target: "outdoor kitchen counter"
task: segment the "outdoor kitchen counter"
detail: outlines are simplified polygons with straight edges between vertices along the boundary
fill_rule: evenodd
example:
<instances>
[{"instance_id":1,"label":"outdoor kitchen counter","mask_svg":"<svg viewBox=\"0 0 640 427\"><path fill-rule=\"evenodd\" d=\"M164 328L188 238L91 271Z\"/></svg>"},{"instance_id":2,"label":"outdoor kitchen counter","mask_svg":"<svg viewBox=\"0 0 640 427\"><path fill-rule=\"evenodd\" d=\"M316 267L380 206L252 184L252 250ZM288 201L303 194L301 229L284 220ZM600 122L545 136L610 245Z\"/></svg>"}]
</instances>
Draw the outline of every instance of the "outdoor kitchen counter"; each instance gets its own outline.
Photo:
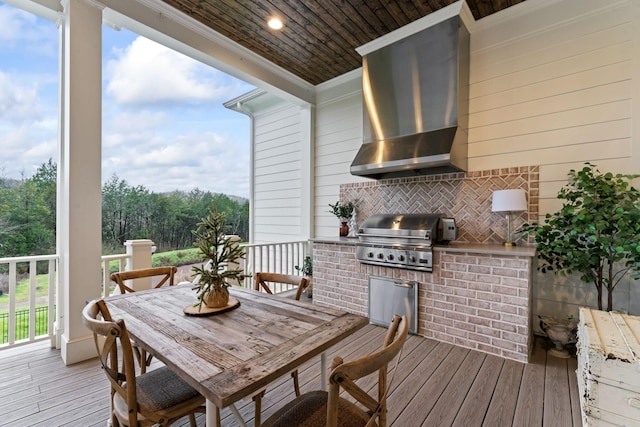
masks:
<instances>
[{"instance_id":1,"label":"outdoor kitchen counter","mask_svg":"<svg viewBox=\"0 0 640 427\"><path fill-rule=\"evenodd\" d=\"M492 255L523 256L535 257L535 246L516 246L508 247L498 244L466 243L462 242L453 242L448 244L437 244L433 246L433 251L462 252L469 252ZM311 242L316 243L340 244L345 245L354 245L358 243L358 238L340 237L330 237L328 238L321 238L311 239Z\"/></svg>"},{"instance_id":2,"label":"outdoor kitchen counter","mask_svg":"<svg viewBox=\"0 0 640 427\"><path fill-rule=\"evenodd\" d=\"M313 302L368 316L369 302L369 278L380 278L419 283L417 301L418 335L495 355L520 362L528 362L533 340L533 330L531 314L531 298L532 270L535 248L531 246L505 247L499 244L455 243L434 246L433 272L429 272L360 263L356 256L358 238L341 238L335 237L313 239Z\"/></svg>"},{"instance_id":3,"label":"outdoor kitchen counter","mask_svg":"<svg viewBox=\"0 0 640 427\"><path fill-rule=\"evenodd\" d=\"M527 256L531 257L535 256L535 246L515 246L507 247L503 245L495 244L460 243L452 242L452 243L440 245L434 245L434 251L459 252L470 252L482 254L516 256Z\"/></svg>"}]
</instances>

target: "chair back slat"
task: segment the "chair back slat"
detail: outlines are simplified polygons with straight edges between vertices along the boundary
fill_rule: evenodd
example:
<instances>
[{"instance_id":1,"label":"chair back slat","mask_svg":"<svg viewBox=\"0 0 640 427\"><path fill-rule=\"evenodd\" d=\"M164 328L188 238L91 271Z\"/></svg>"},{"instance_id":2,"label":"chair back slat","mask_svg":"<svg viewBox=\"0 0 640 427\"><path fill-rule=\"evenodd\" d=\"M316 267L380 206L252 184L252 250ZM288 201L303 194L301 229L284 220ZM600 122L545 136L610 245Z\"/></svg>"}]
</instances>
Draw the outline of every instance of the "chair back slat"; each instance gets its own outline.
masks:
<instances>
[{"instance_id":1,"label":"chair back slat","mask_svg":"<svg viewBox=\"0 0 640 427\"><path fill-rule=\"evenodd\" d=\"M174 285L174 277L177 272L177 267L173 266L168 266L164 267L154 267L142 269L131 270L118 272L111 274L111 280L117 284L122 294L136 291L124 283L129 280L133 280L143 278L156 277L160 277L160 281L156 284L155 288L158 288L162 286L167 282L169 287Z\"/></svg>"},{"instance_id":2,"label":"chair back slat","mask_svg":"<svg viewBox=\"0 0 640 427\"><path fill-rule=\"evenodd\" d=\"M296 293L294 297L295 300L300 300L303 291L308 287L310 283L308 278L301 276L274 273L262 272L257 272L254 276L254 290L258 291L263 290L269 294L274 294L269 284L269 283L276 284L285 284L292 285L297 287Z\"/></svg>"}]
</instances>

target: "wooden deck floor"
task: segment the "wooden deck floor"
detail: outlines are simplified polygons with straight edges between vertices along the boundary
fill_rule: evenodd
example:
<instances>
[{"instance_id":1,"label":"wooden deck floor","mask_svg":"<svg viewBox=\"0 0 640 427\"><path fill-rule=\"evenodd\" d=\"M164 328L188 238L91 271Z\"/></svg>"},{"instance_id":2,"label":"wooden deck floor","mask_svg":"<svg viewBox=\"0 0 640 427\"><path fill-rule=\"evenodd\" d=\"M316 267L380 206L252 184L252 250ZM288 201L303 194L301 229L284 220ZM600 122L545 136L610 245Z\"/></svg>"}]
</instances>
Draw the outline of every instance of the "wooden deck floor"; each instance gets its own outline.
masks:
<instances>
[{"instance_id":1,"label":"wooden deck floor","mask_svg":"<svg viewBox=\"0 0 640 427\"><path fill-rule=\"evenodd\" d=\"M565 360L546 356L544 340L538 338L532 362L526 365L416 336L408 336L389 396L389 425L398 427L431 426L528 426L560 427L581 426L574 358ZM0 426L105 426L108 418L108 394L107 381L96 359L65 367L58 350L50 349L45 342L0 351ZM332 349L327 358L329 363L337 354L347 360L366 354L381 344L385 329L368 325L349 339ZM294 396L291 379L286 379L269 388L263 400L263 420ZM302 392L319 388L319 358L299 369ZM253 403L242 401L237 406L249 425L253 425ZM224 427L238 424L226 408L222 413ZM204 425L204 419L198 419L198 425Z\"/></svg>"}]
</instances>

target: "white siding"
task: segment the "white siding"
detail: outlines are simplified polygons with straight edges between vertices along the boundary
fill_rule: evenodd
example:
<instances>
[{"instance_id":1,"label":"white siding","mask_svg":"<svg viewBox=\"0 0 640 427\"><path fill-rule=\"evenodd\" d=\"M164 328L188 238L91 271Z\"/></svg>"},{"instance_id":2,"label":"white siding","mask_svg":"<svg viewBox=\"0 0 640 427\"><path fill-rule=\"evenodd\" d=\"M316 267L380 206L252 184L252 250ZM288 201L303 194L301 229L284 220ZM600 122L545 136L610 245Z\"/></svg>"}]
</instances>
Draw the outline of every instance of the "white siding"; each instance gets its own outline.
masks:
<instances>
[{"instance_id":1,"label":"white siding","mask_svg":"<svg viewBox=\"0 0 640 427\"><path fill-rule=\"evenodd\" d=\"M252 206L254 243L275 242L299 240L304 234L302 224L302 207L304 178L302 170L304 147L303 135L300 120L302 110L299 106L287 103L280 103L254 115L254 150L253 157L254 181Z\"/></svg>"},{"instance_id":2,"label":"white siding","mask_svg":"<svg viewBox=\"0 0 640 427\"><path fill-rule=\"evenodd\" d=\"M549 2L543 7L527 2L478 23L480 29L471 35L471 53L469 139L469 170L482 170L511 166L540 165L540 215L557 209L559 204L555 197L559 188L565 183L568 169L579 167L586 161L591 161L602 169L623 172L639 172L639 166L632 163L632 105L634 89L633 74L634 16L636 7L627 1L619 2L566 0Z\"/></svg>"},{"instance_id":3,"label":"white siding","mask_svg":"<svg viewBox=\"0 0 640 427\"><path fill-rule=\"evenodd\" d=\"M339 223L337 218L330 213L328 205L339 200L339 187L342 183L361 181L365 179L352 176L349 171L351 163L358 149L362 143L362 105L361 72L356 72L346 81L336 85L329 84L326 90L319 86L318 103L316 111L316 140L314 161L315 167L314 185L315 198L313 210L315 215L315 237L337 237Z\"/></svg>"}]
</instances>

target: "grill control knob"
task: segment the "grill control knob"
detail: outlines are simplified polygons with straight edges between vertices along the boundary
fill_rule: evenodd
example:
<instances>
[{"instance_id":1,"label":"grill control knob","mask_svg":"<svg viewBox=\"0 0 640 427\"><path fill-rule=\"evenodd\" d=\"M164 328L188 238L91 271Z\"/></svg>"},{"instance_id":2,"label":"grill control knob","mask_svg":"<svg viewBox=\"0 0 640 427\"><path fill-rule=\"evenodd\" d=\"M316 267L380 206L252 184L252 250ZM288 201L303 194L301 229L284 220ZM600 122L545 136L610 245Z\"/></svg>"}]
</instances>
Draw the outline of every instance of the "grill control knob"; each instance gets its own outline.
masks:
<instances>
[{"instance_id":1,"label":"grill control knob","mask_svg":"<svg viewBox=\"0 0 640 427\"><path fill-rule=\"evenodd\" d=\"M389 254L387 257L388 260L391 261L394 259L394 255L393 254Z\"/></svg>"},{"instance_id":2,"label":"grill control knob","mask_svg":"<svg viewBox=\"0 0 640 427\"><path fill-rule=\"evenodd\" d=\"M399 259L400 262L404 262L405 260L405 256L403 255L399 255L398 259Z\"/></svg>"},{"instance_id":3,"label":"grill control knob","mask_svg":"<svg viewBox=\"0 0 640 427\"><path fill-rule=\"evenodd\" d=\"M366 255L370 258L373 258L374 256L373 252L370 252Z\"/></svg>"},{"instance_id":4,"label":"grill control knob","mask_svg":"<svg viewBox=\"0 0 640 427\"><path fill-rule=\"evenodd\" d=\"M416 257L414 256L410 256L410 262L415 263L416 261Z\"/></svg>"},{"instance_id":5,"label":"grill control knob","mask_svg":"<svg viewBox=\"0 0 640 427\"><path fill-rule=\"evenodd\" d=\"M377 255L378 259L384 259L384 254L382 253L380 253Z\"/></svg>"}]
</instances>

